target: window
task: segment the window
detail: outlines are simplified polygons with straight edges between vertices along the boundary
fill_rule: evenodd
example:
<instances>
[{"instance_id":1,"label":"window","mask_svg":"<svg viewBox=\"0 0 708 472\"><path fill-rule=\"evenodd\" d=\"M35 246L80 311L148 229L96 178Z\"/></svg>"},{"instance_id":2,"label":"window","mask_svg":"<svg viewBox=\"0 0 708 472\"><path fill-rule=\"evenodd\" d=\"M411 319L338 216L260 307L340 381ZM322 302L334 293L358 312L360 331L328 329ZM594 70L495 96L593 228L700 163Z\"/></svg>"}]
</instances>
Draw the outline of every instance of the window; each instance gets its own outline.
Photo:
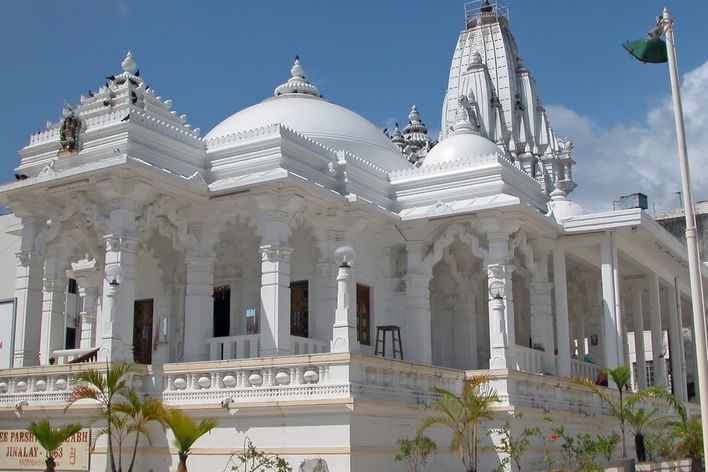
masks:
<instances>
[{"instance_id":1,"label":"window","mask_svg":"<svg viewBox=\"0 0 708 472\"><path fill-rule=\"evenodd\" d=\"M66 328L65 337L65 349L72 349L76 348L76 336L77 332L76 328L68 327Z\"/></svg>"},{"instance_id":2,"label":"window","mask_svg":"<svg viewBox=\"0 0 708 472\"><path fill-rule=\"evenodd\" d=\"M371 345L370 332L370 287L360 284L356 284L356 304L357 326L357 340L364 345Z\"/></svg>"},{"instance_id":3,"label":"window","mask_svg":"<svg viewBox=\"0 0 708 472\"><path fill-rule=\"evenodd\" d=\"M291 317L291 335L302 337L309 337L309 291L308 280L293 282L290 285Z\"/></svg>"},{"instance_id":4,"label":"window","mask_svg":"<svg viewBox=\"0 0 708 472\"><path fill-rule=\"evenodd\" d=\"M221 285L213 288L213 337L225 337L230 335L230 316L231 294L229 285Z\"/></svg>"},{"instance_id":5,"label":"window","mask_svg":"<svg viewBox=\"0 0 708 472\"><path fill-rule=\"evenodd\" d=\"M256 308L246 308L245 312L246 320L246 334L259 334L258 323L257 312Z\"/></svg>"},{"instance_id":6,"label":"window","mask_svg":"<svg viewBox=\"0 0 708 472\"><path fill-rule=\"evenodd\" d=\"M68 290L67 288L68 293L72 294L76 294L77 292L77 283L75 279L69 278L68 283Z\"/></svg>"}]
</instances>

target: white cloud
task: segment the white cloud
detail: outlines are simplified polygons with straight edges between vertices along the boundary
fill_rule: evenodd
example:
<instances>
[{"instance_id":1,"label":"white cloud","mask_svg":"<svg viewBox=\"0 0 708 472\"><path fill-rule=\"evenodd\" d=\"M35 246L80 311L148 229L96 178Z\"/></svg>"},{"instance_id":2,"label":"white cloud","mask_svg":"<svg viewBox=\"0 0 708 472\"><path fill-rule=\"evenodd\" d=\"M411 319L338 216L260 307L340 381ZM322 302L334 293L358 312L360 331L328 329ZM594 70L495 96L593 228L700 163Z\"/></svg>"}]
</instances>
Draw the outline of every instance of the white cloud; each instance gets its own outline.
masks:
<instances>
[{"instance_id":1,"label":"white cloud","mask_svg":"<svg viewBox=\"0 0 708 472\"><path fill-rule=\"evenodd\" d=\"M587 212L611 210L613 200L620 196L638 192L646 194L649 198L651 211L653 201L657 211L678 206L678 196L674 193L681 190L680 174L671 97L667 89L667 95L661 99L658 105L649 111L643 122L634 124L630 123L609 127L583 116L564 106L548 106L547 110L553 126L559 136L568 136L576 145L573 156L577 163L574 169L574 179L579 185L572 197L581 204ZM697 201L708 199L708 158L705 154L708 147L708 61L701 66L684 75L682 83L682 96L694 197Z\"/></svg>"}]
</instances>

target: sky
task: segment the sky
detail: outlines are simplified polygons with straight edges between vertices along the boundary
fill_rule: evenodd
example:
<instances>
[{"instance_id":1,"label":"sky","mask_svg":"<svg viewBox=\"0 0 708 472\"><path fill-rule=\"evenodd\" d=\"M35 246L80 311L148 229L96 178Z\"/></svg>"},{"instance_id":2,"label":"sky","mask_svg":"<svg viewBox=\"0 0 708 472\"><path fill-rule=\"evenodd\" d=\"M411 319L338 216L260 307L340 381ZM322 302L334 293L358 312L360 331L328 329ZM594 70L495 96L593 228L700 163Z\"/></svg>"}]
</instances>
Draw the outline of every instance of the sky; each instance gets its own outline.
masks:
<instances>
[{"instance_id":1,"label":"sky","mask_svg":"<svg viewBox=\"0 0 708 472\"><path fill-rule=\"evenodd\" d=\"M464 28L464 2L456 0L359 0L351 3L336 0L262 1L29 0L5 3L0 21L0 39L4 45L0 78L3 112L0 116L0 182L13 180L13 168L19 164L18 150L28 144L30 134L45 129L45 122L60 120L63 102L77 104L80 96L103 85L106 76L120 72L120 63L130 48L144 79L162 98L171 98L178 114L187 113L189 124L205 133L231 114L271 96L274 88L288 78L294 55L299 54L309 80L329 99L359 113L381 128L406 121L409 108L415 103L433 134L440 130L440 112L452 55L460 29ZM576 0L508 0L512 30L525 63L535 77L553 129L574 141L575 179L580 185L572 197L588 211L609 210L619 196L639 192L649 195L650 211L678 207L679 173L667 66L638 63L620 47L624 41L646 35L665 5L674 15L695 200L708 200L708 131L708 50L703 32L708 18L708 2L701 0L656 0L596 2Z\"/></svg>"}]
</instances>

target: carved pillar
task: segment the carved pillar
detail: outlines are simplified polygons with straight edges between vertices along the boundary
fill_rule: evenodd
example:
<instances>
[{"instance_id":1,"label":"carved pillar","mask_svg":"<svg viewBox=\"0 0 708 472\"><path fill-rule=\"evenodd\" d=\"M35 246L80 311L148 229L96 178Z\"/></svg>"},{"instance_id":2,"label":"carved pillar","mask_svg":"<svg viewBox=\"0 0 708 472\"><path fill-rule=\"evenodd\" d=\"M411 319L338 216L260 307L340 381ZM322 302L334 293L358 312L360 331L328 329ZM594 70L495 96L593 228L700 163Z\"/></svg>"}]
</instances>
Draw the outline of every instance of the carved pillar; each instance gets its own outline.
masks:
<instances>
[{"instance_id":1,"label":"carved pillar","mask_svg":"<svg viewBox=\"0 0 708 472\"><path fill-rule=\"evenodd\" d=\"M565 250L556 248L553 252L553 267L554 287L556 326L558 357L557 374L560 376L569 376L571 373L571 364L569 322L567 294ZM579 339L579 343L584 343L583 339Z\"/></svg>"},{"instance_id":2,"label":"carved pillar","mask_svg":"<svg viewBox=\"0 0 708 472\"><path fill-rule=\"evenodd\" d=\"M553 325L553 306L551 294L553 284L549 283L548 270L548 257L546 253L537 253L538 270L533 276L529 289L530 295L530 320L532 347L543 349L543 373L556 373L554 330Z\"/></svg>"},{"instance_id":3,"label":"carved pillar","mask_svg":"<svg viewBox=\"0 0 708 472\"><path fill-rule=\"evenodd\" d=\"M601 251L601 271L602 289L604 348L604 366L612 369L617 367L621 361L619 346L621 341L620 337L621 333L618 330L618 314L616 310L615 273L616 248L613 242L613 236L611 232L610 234L600 246Z\"/></svg>"},{"instance_id":4,"label":"carved pillar","mask_svg":"<svg viewBox=\"0 0 708 472\"><path fill-rule=\"evenodd\" d=\"M213 338L213 297L214 257L189 255L186 259L186 280L184 314L184 362L209 360L209 346L205 343L206 338Z\"/></svg>"},{"instance_id":5,"label":"carved pillar","mask_svg":"<svg viewBox=\"0 0 708 472\"><path fill-rule=\"evenodd\" d=\"M488 276L488 286L493 292L495 286L498 290L505 292L505 296L494 297L490 298L488 306L489 313L490 345L490 354L489 369L518 369L515 357L515 346L512 342L512 334L515 328L514 323L511 277L514 267L508 264L487 264Z\"/></svg>"},{"instance_id":6,"label":"carved pillar","mask_svg":"<svg viewBox=\"0 0 708 472\"><path fill-rule=\"evenodd\" d=\"M515 326L512 275L515 266L510 264L509 235L507 231L491 231L487 233L488 245L487 269L488 281L488 288L496 286L504 292L504 299L502 305L492 297L489 302L490 328L490 369L503 368L518 369L515 352ZM502 316L502 320L492 320L497 316Z\"/></svg>"},{"instance_id":7,"label":"carved pillar","mask_svg":"<svg viewBox=\"0 0 708 472\"><path fill-rule=\"evenodd\" d=\"M40 345L40 360L42 364L51 364L54 350L64 349L66 306L66 296L67 280L61 258L57 251L52 251L45 260L45 275L43 283L43 296L42 325Z\"/></svg>"},{"instance_id":8,"label":"carved pillar","mask_svg":"<svg viewBox=\"0 0 708 472\"><path fill-rule=\"evenodd\" d=\"M424 267L423 261L428 249L423 241L415 241L406 243L408 266L408 272L406 276L406 291L405 306L406 310L405 329L405 347L406 357L412 361L427 364L432 363L432 342L430 300L430 282L432 278L432 268Z\"/></svg>"},{"instance_id":9,"label":"carved pillar","mask_svg":"<svg viewBox=\"0 0 708 472\"><path fill-rule=\"evenodd\" d=\"M637 377L635 380L638 388L643 389L647 387L646 376L646 367L645 352L644 333L643 310L642 301L643 283L635 282L631 288L631 295L634 338L634 345Z\"/></svg>"},{"instance_id":10,"label":"carved pillar","mask_svg":"<svg viewBox=\"0 0 708 472\"><path fill-rule=\"evenodd\" d=\"M85 349L96 347L96 324L98 309L98 299L103 278L103 274L98 271L98 266L95 260L82 260L71 264L72 269L67 272L67 276L76 280L78 286L79 302L81 307L80 318L81 316L80 348Z\"/></svg>"},{"instance_id":11,"label":"carved pillar","mask_svg":"<svg viewBox=\"0 0 708 472\"><path fill-rule=\"evenodd\" d=\"M291 350L290 329L290 262L291 248L268 245L260 248L262 258L261 268L262 272L261 281L261 352L263 356L276 356L289 354Z\"/></svg>"},{"instance_id":12,"label":"carved pillar","mask_svg":"<svg viewBox=\"0 0 708 472\"><path fill-rule=\"evenodd\" d=\"M46 223L46 219L37 217L23 217L22 222L21 251L17 253L18 264L16 271L16 287L15 292L16 304L16 320L14 338L14 358L13 367L18 367L39 365L40 338L41 332L43 286L44 258L35 248L35 239Z\"/></svg>"},{"instance_id":13,"label":"carved pillar","mask_svg":"<svg viewBox=\"0 0 708 472\"><path fill-rule=\"evenodd\" d=\"M661 320L661 310L658 274L654 273L649 273L647 277L647 285L649 297L649 303L652 349L652 354L654 377L654 385L667 386L667 377L665 357L663 342L663 332Z\"/></svg>"},{"instance_id":14,"label":"carved pillar","mask_svg":"<svg viewBox=\"0 0 708 472\"><path fill-rule=\"evenodd\" d=\"M97 320L97 347L99 347L99 360L133 362L133 334L136 264L137 252L140 241L136 236L136 228L137 202L130 198L120 197L111 199L111 209L109 221L109 234L104 236L105 248L105 276L103 282L102 308Z\"/></svg>"},{"instance_id":15,"label":"carved pillar","mask_svg":"<svg viewBox=\"0 0 708 472\"><path fill-rule=\"evenodd\" d=\"M334 322L334 315L337 305L337 269L336 265L333 261L322 258L316 266L317 273L315 284L315 307L314 328L311 332L311 337L318 339L331 340L331 329Z\"/></svg>"}]
</instances>

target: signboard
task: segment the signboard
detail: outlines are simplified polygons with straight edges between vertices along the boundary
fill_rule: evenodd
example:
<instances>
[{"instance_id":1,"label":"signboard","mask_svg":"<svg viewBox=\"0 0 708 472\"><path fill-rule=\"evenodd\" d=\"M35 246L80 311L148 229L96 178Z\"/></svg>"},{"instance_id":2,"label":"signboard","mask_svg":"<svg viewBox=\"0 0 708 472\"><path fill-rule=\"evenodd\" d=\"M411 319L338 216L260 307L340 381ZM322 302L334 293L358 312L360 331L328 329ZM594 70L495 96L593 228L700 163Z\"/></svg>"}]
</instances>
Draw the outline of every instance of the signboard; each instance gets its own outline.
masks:
<instances>
[{"instance_id":1,"label":"signboard","mask_svg":"<svg viewBox=\"0 0 708 472\"><path fill-rule=\"evenodd\" d=\"M20 429L0 430L0 470L4 471L35 470L45 470L45 451L30 432ZM91 429L83 429L66 441L60 448L55 451L56 471L89 471Z\"/></svg>"}]
</instances>

